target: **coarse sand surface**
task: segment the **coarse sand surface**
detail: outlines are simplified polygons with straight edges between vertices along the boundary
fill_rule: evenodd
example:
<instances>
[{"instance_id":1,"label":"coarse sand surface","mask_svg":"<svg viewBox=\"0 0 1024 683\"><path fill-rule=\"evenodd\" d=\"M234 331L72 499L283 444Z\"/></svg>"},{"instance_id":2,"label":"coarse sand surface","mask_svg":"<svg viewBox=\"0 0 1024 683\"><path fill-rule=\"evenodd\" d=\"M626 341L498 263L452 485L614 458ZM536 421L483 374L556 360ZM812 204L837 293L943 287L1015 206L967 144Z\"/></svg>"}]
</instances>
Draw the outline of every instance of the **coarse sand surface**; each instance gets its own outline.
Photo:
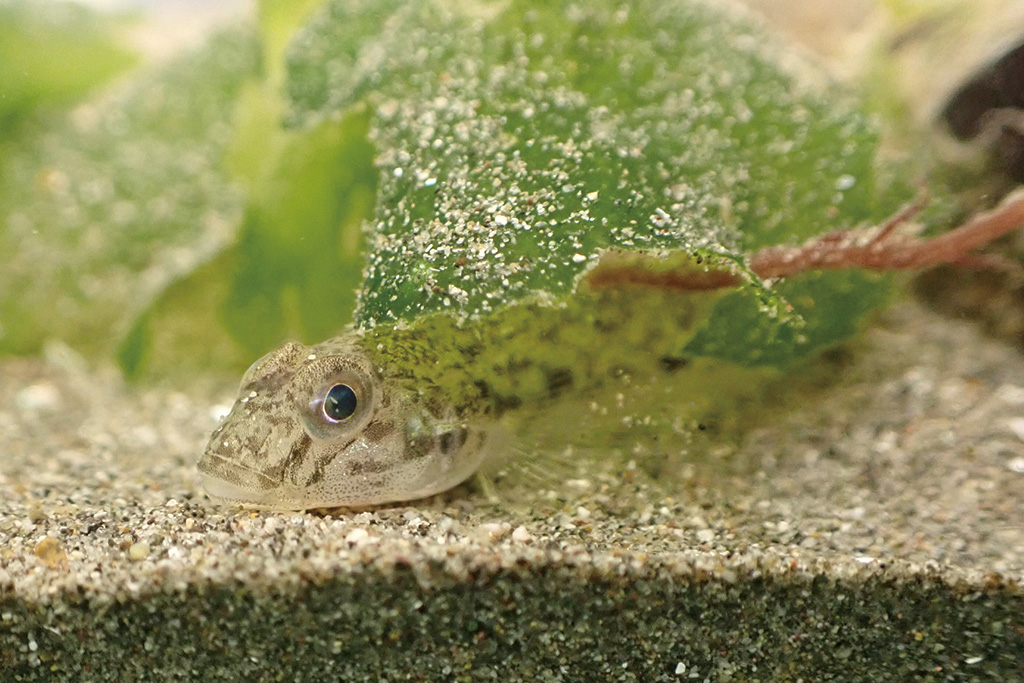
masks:
<instances>
[{"instance_id":1,"label":"coarse sand surface","mask_svg":"<svg viewBox=\"0 0 1024 683\"><path fill-rule=\"evenodd\" d=\"M530 486L492 481L493 495L473 484L423 503L360 511L285 513L246 511L215 505L198 488L195 463L232 389L198 392L126 386L113 372L89 370L58 348L43 360L7 359L0 366L0 680L660 680L1024 680L1024 359L1018 349L981 336L974 327L905 302L885 314L847 361L839 379L806 402L750 432L738 447L708 448L672 491L635 463L601 469L580 452L575 475Z\"/></svg>"}]
</instances>

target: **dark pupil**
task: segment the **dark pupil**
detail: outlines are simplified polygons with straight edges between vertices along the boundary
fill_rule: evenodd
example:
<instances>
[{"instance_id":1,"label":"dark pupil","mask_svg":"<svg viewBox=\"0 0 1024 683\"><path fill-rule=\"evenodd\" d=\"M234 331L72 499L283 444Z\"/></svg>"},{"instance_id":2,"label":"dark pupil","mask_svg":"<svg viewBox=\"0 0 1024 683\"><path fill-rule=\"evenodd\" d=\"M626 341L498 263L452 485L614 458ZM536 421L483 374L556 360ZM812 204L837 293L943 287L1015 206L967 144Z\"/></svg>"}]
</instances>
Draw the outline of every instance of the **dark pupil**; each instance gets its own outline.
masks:
<instances>
[{"instance_id":1,"label":"dark pupil","mask_svg":"<svg viewBox=\"0 0 1024 683\"><path fill-rule=\"evenodd\" d=\"M357 404L357 398L354 390L346 384L336 384L328 391L323 403L323 410L325 415L330 419L336 421L342 421L352 416L356 410Z\"/></svg>"}]
</instances>

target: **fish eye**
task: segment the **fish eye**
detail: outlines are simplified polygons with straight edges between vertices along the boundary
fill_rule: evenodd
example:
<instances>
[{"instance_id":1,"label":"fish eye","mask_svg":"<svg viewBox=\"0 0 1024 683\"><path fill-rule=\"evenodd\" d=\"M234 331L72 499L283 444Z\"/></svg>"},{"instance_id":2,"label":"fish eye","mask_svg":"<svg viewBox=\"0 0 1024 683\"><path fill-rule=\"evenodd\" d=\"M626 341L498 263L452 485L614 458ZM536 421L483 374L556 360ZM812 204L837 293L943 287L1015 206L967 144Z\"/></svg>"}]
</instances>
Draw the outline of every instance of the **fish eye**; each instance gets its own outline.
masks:
<instances>
[{"instance_id":1,"label":"fish eye","mask_svg":"<svg viewBox=\"0 0 1024 683\"><path fill-rule=\"evenodd\" d=\"M358 405L358 398L354 389L346 383L336 383L328 390L321 403L321 409L326 419L335 423L345 421L355 413Z\"/></svg>"},{"instance_id":2,"label":"fish eye","mask_svg":"<svg viewBox=\"0 0 1024 683\"><path fill-rule=\"evenodd\" d=\"M364 369L337 357L326 357L308 362L295 377L300 388L294 395L295 405L303 426L309 436L320 441L332 441L340 439L350 439L373 418L377 399L374 375Z\"/></svg>"}]
</instances>

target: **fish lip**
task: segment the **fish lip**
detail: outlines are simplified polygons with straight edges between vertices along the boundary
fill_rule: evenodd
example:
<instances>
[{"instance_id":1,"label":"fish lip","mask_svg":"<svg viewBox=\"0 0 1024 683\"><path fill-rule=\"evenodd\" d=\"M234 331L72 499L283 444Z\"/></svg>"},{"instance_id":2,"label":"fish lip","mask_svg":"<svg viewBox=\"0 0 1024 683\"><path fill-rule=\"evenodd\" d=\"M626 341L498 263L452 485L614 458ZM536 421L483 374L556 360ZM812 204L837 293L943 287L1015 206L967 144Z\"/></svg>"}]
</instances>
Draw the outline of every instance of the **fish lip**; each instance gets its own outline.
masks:
<instances>
[{"instance_id":1,"label":"fish lip","mask_svg":"<svg viewBox=\"0 0 1024 683\"><path fill-rule=\"evenodd\" d=\"M219 454L207 452L199 462L198 467L203 488L212 499L258 509L296 510L305 508L300 492L293 487L276 480L263 473L240 464L233 460Z\"/></svg>"}]
</instances>

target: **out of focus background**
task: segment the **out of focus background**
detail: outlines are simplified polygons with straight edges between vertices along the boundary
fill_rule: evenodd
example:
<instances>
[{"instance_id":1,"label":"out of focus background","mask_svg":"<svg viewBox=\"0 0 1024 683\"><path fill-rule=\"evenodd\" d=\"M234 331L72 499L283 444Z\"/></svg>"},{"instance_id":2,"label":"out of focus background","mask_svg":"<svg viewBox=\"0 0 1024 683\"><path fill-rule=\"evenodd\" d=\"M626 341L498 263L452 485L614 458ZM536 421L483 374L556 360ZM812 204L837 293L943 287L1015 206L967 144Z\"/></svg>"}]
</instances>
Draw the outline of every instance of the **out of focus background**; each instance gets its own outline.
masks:
<instances>
[{"instance_id":1,"label":"out of focus background","mask_svg":"<svg viewBox=\"0 0 1024 683\"><path fill-rule=\"evenodd\" d=\"M201 41L213 28L254 15L256 8L254 0L219 0L212 2L201 0L73 0L79 4L96 11L136 18L128 32L132 44L147 55L153 57L167 57L175 52Z\"/></svg>"}]
</instances>

